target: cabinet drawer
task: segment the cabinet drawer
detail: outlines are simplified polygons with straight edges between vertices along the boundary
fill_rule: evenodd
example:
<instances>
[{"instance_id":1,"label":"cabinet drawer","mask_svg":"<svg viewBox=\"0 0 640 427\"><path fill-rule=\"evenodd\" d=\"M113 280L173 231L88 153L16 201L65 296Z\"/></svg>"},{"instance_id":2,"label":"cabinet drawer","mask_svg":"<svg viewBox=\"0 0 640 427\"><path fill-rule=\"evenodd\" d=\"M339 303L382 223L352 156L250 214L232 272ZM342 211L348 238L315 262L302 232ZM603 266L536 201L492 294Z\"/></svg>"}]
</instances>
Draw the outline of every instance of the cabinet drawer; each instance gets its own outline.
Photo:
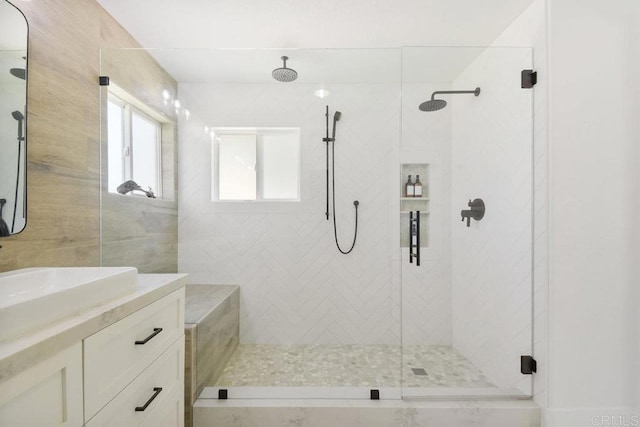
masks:
<instances>
[{"instance_id":1,"label":"cabinet drawer","mask_svg":"<svg viewBox=\"0 0 640 427\"><path fill-rule=\"evenodd\" d=\"M84 385L85 421L92 417L122 390L174 342L184 334L184 288L181 289L153 303L89 337L84 340Z\"/></svg>"},{"instance_id":2,"label":"cabinet drawer","mask_svg":"<svg viewBox=\"0 0 640 427\"><path fill-rule=\"evenodd\" d=\"M181 337L141 374L88 422L86 427L111 426L125 426L129 427L147 425L165 425L175 427L182 424L171 421L175 420L184 421L177 416L184 413L177 407L177 403L183 393L184 365L184 337ZM156 424L160 418L164 418L160 424Z\"/></svg>"}]
</instances>

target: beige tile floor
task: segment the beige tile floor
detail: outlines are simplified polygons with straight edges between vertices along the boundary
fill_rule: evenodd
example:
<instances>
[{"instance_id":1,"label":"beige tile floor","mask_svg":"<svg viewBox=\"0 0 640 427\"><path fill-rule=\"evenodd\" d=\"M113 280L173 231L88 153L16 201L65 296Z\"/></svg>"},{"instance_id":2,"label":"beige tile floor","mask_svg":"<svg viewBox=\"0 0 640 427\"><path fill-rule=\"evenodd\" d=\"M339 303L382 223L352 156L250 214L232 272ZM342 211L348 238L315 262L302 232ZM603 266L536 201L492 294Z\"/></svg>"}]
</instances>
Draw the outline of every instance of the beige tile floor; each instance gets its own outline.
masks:
<instances>
[{"instance_id":1,"label":"beige tile floor","mask_svg":"<svg viewBox=\"0 0 640 427\"><path fill-rule=\"evenodd\" d=\"M353 387L375 386L380 387L397 387L401 385L400 376L405 387L450 387L461 388L496 387L484 376L481 371L454 349L447 346L405 346L401 355L400 346L384 345L298 345L294 346L241 344L238 347L217 383L212 385L229 387L238 386ZM423 368L427 375L416 375L411 368Z\"/></svg>"}]
</instances>

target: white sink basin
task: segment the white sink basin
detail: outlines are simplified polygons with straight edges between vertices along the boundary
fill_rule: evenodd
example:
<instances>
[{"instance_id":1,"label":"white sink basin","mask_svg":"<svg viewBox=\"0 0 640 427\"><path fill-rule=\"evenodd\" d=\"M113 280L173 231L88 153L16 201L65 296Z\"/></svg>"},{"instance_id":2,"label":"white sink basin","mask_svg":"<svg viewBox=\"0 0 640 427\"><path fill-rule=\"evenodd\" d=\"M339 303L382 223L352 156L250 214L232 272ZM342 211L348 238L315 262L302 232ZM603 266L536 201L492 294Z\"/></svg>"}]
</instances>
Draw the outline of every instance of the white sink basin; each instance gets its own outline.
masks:
<instances>
[{"instance_id":1,"label":"white sink basin","mask_svg":"<svg viewBox=\"0 0 640 427\"><path fill-rule=\"evenodd\" d=\"M68 268L32 268L0 273L0 342L32 332L68 316L80 313L85 310L133 292L136 285L137 269L130 267L72 267Z\"/></svg>"}]
</instances>

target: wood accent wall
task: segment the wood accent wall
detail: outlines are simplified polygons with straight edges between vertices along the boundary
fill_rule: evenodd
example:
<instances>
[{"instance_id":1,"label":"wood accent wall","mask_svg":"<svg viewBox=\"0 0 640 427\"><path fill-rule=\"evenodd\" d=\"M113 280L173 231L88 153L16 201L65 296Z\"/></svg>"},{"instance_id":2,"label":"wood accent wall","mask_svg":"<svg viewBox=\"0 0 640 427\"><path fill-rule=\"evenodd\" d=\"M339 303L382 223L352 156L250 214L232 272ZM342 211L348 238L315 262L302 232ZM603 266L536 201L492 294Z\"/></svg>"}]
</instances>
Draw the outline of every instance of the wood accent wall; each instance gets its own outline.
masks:
<instances>
[{"instance_id":1,"label":"wood accent wall","mask_svg":"<svg viewBox=\"0 0 640 427\"><path fill-rule=\"evenodd\" d=\"M103 174L102 201L102 266L134 266L144 273L177 273L177 250L178 216L176 195L177 191L177 147L176 114L172 105L166 106L162 97L163 88L176 94L177 85L173 78L165 72L147 52L142 50L103 49L101 57L101 73L110 77L111 82L164 116L171 124L162 126L163 130L162 156L163 166L163 199L151 199L140 196L114 194L107 192L107 176ZM108 154L106 116L101 117L102 123L102 173L105 174ZM122 32L114 34L103 34L103 38L108 40L110 46L121 46L128 41L122 38ZM102 111L107 111L107 88L102 88Z\"/></svg>"},{"instance_id":2,"label":"wood accent wall","mask_svg":"<svg viewBox=\"0 0 640 427\"><path fill-rule=\"evenodd\" d=\"M138 43L94 0L39 0L32 2L13 2L26 16L29 26L27 178L27 228L18 235L0 239L0 271L39 266L100 266L100 237L100 88L97 83L100 72L100 50L109 47L139 47ZM119 200L123 203L106 203L105 230L118 229L104 245L104 265L132 265L144 272L176 271L177 266L177 201ZM154 61L147 60L145 69L124 69L139 76L150 70L152 78L161 77L159 84L176 84ZM127 89L144 100L133 83ZM110 221L121 225L126 222L126 227L111 225Z\"/></svg>"}]
</instances>

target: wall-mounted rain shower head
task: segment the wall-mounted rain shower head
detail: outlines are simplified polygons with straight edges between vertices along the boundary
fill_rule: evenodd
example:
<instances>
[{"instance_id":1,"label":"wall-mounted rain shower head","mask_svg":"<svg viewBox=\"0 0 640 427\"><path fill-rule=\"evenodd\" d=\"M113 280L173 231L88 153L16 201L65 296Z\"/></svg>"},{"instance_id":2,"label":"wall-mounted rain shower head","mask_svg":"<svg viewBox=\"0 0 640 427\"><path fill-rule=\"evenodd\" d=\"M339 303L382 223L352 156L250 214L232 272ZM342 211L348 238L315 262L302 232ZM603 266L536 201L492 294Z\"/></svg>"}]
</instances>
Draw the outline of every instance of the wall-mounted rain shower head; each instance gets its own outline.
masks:
<instances>
[{"instance_id":1,"label":"wall-mounted rain shower head","mask_svg":"<svg viewBox=\"0 0 640 427\"><path fill-rule=\"evenodd\" d=\"M11 68L10 70L10 74L20 79L25 80L26 80L26 70L21 68Z\"/></svg>"},{"instance_id":2,"label":"wall-mounted rain shower head","mask_svg":"<svg viewBox=\"0 0 640 427\"><path fill-rule=\"evenodd\" d=\"M439 99L432 99L424 102L419 105L419 110L422 111L426 112L437 111L442 109L446 107L447 103L445 100Z\"/></svg>"},{"instance_id":3,"label":"wall-mounted rain shower head","mask_svg":"<svg viewBox=\"0 0 640 427\"><path fill-rule=\"evenodd\" d=\"M274 69L272 72L272 75L275 80L282 82L291 82L297 79L298 73L294 70L286 66L286 62L289 58L286 56L282 56L281 58L283 61L283 67Z\"/></svg>"},{"instance_id":4,"label":"wall-mounted rain shower head","mask_svg":"<svg viewBox=\"0 0 640 427\"><path fill-rule=\"evenodd\" d=\"M20 121L24 120L24 116L21 112L16 110L11 113L12 116L15 120Z\"/></svg>"},{"instance_id":5,"label":"wall-mounted rain shower head","mask_svg":"<svg viewBox=\"0 0 640 427\"><path fill-rule=\"evenodd\" d=\"M432 94L431 100L423 102L419 106L420 111L428 112L437 111L442 109L446 107L447 103L445 100L439 99L435 99L435 94L474 94L477 98L482 90L478 86L475 90L469 91L437 91Z\"/></svg>"}]
</instances>

